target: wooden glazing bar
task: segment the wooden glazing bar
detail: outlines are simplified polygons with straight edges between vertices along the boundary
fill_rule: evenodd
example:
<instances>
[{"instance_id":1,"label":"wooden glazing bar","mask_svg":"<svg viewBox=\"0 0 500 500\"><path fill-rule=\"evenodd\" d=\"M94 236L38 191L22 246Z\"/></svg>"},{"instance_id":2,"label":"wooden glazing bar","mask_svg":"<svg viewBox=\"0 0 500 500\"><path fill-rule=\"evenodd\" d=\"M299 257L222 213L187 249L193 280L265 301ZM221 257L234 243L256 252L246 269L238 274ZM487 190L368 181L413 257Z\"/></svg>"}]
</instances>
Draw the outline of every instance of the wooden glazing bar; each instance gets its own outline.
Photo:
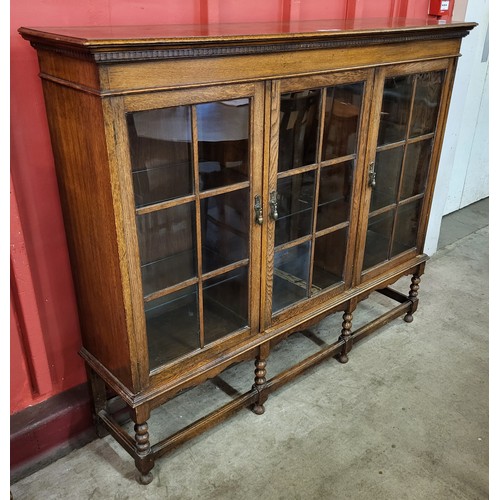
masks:
<instances>
[{"instance_id":1,"label":"wooden glazing bar","mask_svg":"<svg viewBox=\"0 0 500 500\"><path fill-rule=\"evenodd\" d=\"M369 213L369 218L376 216L389 211L397 207L397 203L393 203L391 204L386 206Z\"/></svg>"},{"instance_id":2,"label":"wooden glazing bar","mask_svg":"<svg viewBox=\"0 0 500 500\"><path fill-rule=\"evenodd\" d=\"M105 410L101 410L98 414L99 420L100 422L120 444L128 454L135 458L136 451L135 446L135 442L129 434L125 432L122 428Z\"/></svg>"},{"instance_id":3,"label":"wooden glazing bar","mask_svg":"<svg viewBox=\"0 0 500 500\"><path fill-rule=\"evenodd\" d=\"M319 164L321 168L343 163L349 161L356 159L356 153L355 153L353 154L352 154L336 158L329 160L323 161Z\"/></svg>"},{"instance_id":4,"label":"wooden glazing bar","mask_svg":"<svg viewBox=\"0 0 500 500\"><path fill-rule=\"evenodd\" d=\"M416 78L417 77L413 76L411 102L410 109L405 137L405 144L403 152L402 164L401 169L399 180L396 202L399 208L399 204L403 187L403 182L405 169L405 165L408 147L408 141L412 120L414 108L416 89ZM390 260L392 256L393 247L396 230L399 211L400 210L396 209L394 217L393 225L389 245L388 255Z\"/></svg>"},{"instance_id":5,"label":"wooden glazing bar","mask_svg":"<svg viewBox=\"0 0 500 500\"><path fill-rule=\"evenodd\" d=\"M312 164L280 172L277 173L277 178L280 179L299 174L307 172L314 170L319 166L315 163L316 164Z\"/></svg>"},{"instance_id":6,"label":"wooden glazing bar","mask_svg":"<svg viewBox=\"0 0 500 500\"><path fill-rule=\"evenodd\" d=\"M204 274L203 274L201 278L203 282L209 279L226 273L231 271L248 265L249 259L247 258L217 269Z\"/></svg>"},{"instance_id":7,"label":"wooden glazing bar","mask_svg":"<svg viewBox=\"0 0 500 500\"><path fill-rule=\"evenodd\" d=\"M275 247L274 251L277 252L285 250L299 245L308 241L311 241L312 237L312 235L307 235L303 237L302 237Z\"/></svg>"},{"instance_id":8,"label":"wooden glazing bar","mask_svg":"<svg viewBox=\"0 0 500 500\"><path fill-rule=\"evenodd\" d=\"M202 199L222 194L227 193L246 188L250 186L250 181L244 181L237 183L228 185L217 188L212 189L205 191L199 192L199 198Z\"/></svg>"},{"instance_id":9,"label":"wooden glazing bar","mask_svg":"<svg viewBox=\"0 0 500 500\"><path fill-rule=\"evenodd\" d=\"M144 302L149 302L156 299L160 298L169 294L180 290L187 287L195 284L198 282L198 278L194 277L166 288L157 291L147 295L144 298Z\"/></svg>"},{"instance_id":10,"label":"wooden glazing bar","mask_svg":"<svg viewBox=\"0 0 500 500\"><path fill-rule=\"evenodd\" d=\"M411 144L426 140L430 139L434 137L434 132L433 132L426 134L415 137L412 138L408 137L407 142L407 144Z\"/></svg>"},{"instance_id":11,"label":"wooden glazing bar","mask_svg":"<svg viewBox=\"0 0 500 500\"><path fill-rule=\"evenodd\" d=\"M227 403L223 406L186 427L167 438L152 446L152 453L155 459L161 456L199 434L220 423L227 419L240 409L249 405L255 402L258 396L258 392L254 389Z\"/></svg>"},{"instance_id":12,"label":"wooden glazing bar","mask_svg":"<svg viewBox=\"0 0 500 500\"><path fill-rule=\"evenodd\" d=\"M162 210L183 204L194 201L196 196L194 195L190 195L161 202L152 204L147 206L136 208L136 215L142 215Z\"/></svg>"},{"instance_id":13,"label":"wooden glazing bar","mask_svg":"<svg viewBox=\"0 0 500 500\"><path fill-rule=\"evenodd\" d=\"M355 343L361 340L378 329L384 326L393 320L401 316L405 313L409 311L411 306L412 306L412 302L408 300L407 302L402 303L376 319L360 328L352 333L351 335L353 343Z\"/></svg>"},{"instance_id":14,"label":"wooden glazing bar","mask_svg":"<svg viewBox=\"0 0 500 500\"><path fill-rule=\"evenodd\" d=\"M415 137L410 137L401 141L393 142L389 144L385 144L377 147L377 153L381 151L386 151L392 149L398 148L407 144L413 144L417 142L425 141L434 137L434 132L429 133L431 134L426 134Z\"/></svg>"},{"instance_id":15,"label":"wooden glazing bar","mask_svg":"<svg viewBox=\"0 0 500 500\"><path fill-rule=\"evenodd\" d=\"M309 260L309 273L307 285L307 297L311 297L311 292L313 276L315 243L315 236L317 221L317 216L319 199L320 181L320 164L322 153L322 149L324 130L324 124L326 109L326 87L321 90L321 98L319 114L319 121L317 147L316 155L317 167L315 182L315 190L313 204L312 236Z\"/></svg>"},{"instance_id":16,"label":"wooden glazing bar","mask_svg":"<svg viewBox=\"0 0 500 500\"><path fill-rule=\"evenodd\" d=\"M379 146L377 146L376 151L376 152L380 152L389 150L397 148L405 145L406 144L406 140L402 140L400 141Z\"/></svg>"},{"instance_id":17,"label":"wooden glazing bar","mask_svg":"<svg viewBox=\"0 0 500 500\"><path fill-rule=\"evenodd\" d=\"M202 243L201 220L200 191L199 166L198 149L198 136L197 119L196 106L192 105L191 108L192 120L191 118L192 134L192 153L194 172L194 188L196 199L195 207L196 213L196 237L197 253L198 303L199 325L199 333L200 347L204 348L204 319L203 296L203 291L201 278L202 274Z\"/></svg>"},{"instance_id":18,"label":"wooden glazing bar","mask_svg":"<svg viewBox=\"0 0 500 500\"><path fill-rule=\"evenodd\" d=\"M318 231L315 233L315 237L317 238L328 234L347 227L349 226L349 221L345 221L347 222L343 222L331 227Z\"/></svg>"},{"instance_id":19,"label":"wooden glazing bar","mask_svg":"<svg viewBox=\"0 0 500 500\"><path fill-rule=\"evenodd\" d=\"M398 207L403 206L407 204L411 203L420 199L424 198L424 193L421 193L416 195L401 201L398 203Z\"/></svg>"}]
</instances>

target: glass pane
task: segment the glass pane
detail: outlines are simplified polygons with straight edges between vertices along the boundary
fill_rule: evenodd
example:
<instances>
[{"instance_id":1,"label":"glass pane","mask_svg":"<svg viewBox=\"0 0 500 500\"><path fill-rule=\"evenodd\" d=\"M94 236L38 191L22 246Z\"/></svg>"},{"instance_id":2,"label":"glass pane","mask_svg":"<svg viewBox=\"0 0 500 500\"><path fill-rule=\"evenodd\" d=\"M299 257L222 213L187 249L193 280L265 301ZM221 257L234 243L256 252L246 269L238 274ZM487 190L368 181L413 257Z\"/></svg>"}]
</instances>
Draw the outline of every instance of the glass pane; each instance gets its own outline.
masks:
<instances>
[{"instance_id":1,"label":"glass pane","mask_svg":"<svg viewBox=\"0 0 500 500\"><path fill-rule=\"evenodd\" d=\"M412 121L410 131L410 137L431 133L435 130L445 72L440 71L421 74L416 76L416 87L414 105L412 116Z\"/></svg>"},{"instance_id":2,"label":"glass pane","mask_svg":"<svg viewBox=\"0 0 500 500\"><path fill-rule=\"evenodd\" d=\"M385 80L378 139L378 146L382 145L397 142L405 139L409 118L412 89L413 75L406 76L390 77Z\"/></svg>"},{"instance_id":3,"label":"glass pane","mask_svg":"<svg viewBox=\"0 0 500 500\"><path fill-rule=\"evenodd\" d=\"M313 273L313 277L312 281L313 287L313 294L322 290L343 280L348 228L345 228L315 239L315 243Z\"/></svg>"},{"instance_id":4,"label":"glass pane","mask_svg":"<svg viewBox=\"0 0 500 500\"><path fill-rule=\"evenodd\" d=\"M216 277L206 281L203 286L204 325L205 345L248 325L248 277L247 266Z\"/></svg>"},{"instance_id":5,"label":"glass pane","mask_svg":"<svg viewBox=\"0 0 500 500\"><path fill-rule=\"evenodd\" d=\"M307 292L309 272L310 252L311 246L310 242L308 242L275 253L274 260L274 268L273 291L272 309L273 313L307 297Z\"/></svg>"},{"instance_id":6,"label":"glass pane","mask_svg":"<svg viewBox=\"0 0 500 500\"><path fill-rule=\"evenodd\" d=\"M202 104L196 105L198 136L198 144L200 183L200 189L205 190L248 180L248 160L249 102L249 98L240 99Z\"/></svg>"},{"instance_id":7,"label":"glass pane","mask_svg":"<svg viewBox=\"0 0 500 500\"><path fill-rule=\"evenodd\" d=\"M151 370L160 366L165 363L199 348L200 348L199 335L198 296L196 285L184 289L150 302L145 303L146 325L148 342L149 362Z\"/></svg>"},{"instance_id":8,"label":"glass pane","mask_svg":"<svg viewBox=\"0 0 500 500\"><path fill-rule=\"evenodd\" d=\"M327 88L325 123L323 145L323 160L331 159L355 153L357 148L357 134L363 96L364 83L361 82L353 84L343 85Z\"/></svg>"},{"instance_id":9,"label":"glass pane","mask_svg":"<svg viewBox=\"0 0 500 500\"><path fill-rule=\"evenodd\" d=\"M316 230L322 230L340 223L345 222L349 220L351 192L353 180L354 161L349 161L339 164L321 168L318 212Z\"/></svg>"},{"instance_id":10,"label":"glass pane","mask_svg":"<svg viewBox=\"0 0 500 500\"><path fill-rule=\"evenodd\" d=\"M394 203L396 204L403 156L404 146L378 152L376 156L375 166L376 178L376 185L372 190L370 208L370 212Z\"/></svg>"},{"instance_id":11,"label":"glass pane","mask_svg":"<svg viewBox=\"0 0 500 500\"><path fill-rule=\"evenodd\" d=\"M194 209L194 203L188 203L139 216L136 217L144 296L151 293L181 282L196 275L196 239Z\"/></svg>"},{"instance_id":12,"label":"glass pane","mask_svg":"<svg viewBox=\"0 0 500 500\"><path fill-rule=\"evenodd\" d=\"M249 209L248 188L205 198L200 201L203 256L202 262L203 274L248 257L249 225Z\"/></svg>"},{"instance_id":13,"label":"glass pane","mask_svg":"<svg viewBox=\"0 0 500 500\"><path fill-rule=\"evenodd\" d=\"M401 199L405 199L424 192L427 179L432 148L432 138L407 145L405 163L402 186Z\"/></svg>"},{"instance_id":14,"label":"glass pane","mask_svg":"<svg viewBox=\"0 0 500 500\"><path fill-rule=\"evenodd\" d=\"M422 200L418 200L398 207L397 218L392 253L391 257L403 252L416 246L417 233L419 224L421 204Z\"/></svg>"},{"instance_id":15,"label":"glass pane","mask_svg":"<svg viewBox=\"0 0 500 500\"><path fill-rule=\"evenodd\" d=\"M388 259L389 250L394 218L394 210L389 211L372 217L369 220L366 240L363 270L367 269Z\"/></svg>"},{"instance_id":16,"label":"glass pane","mask_svg":"<svg viewBox=\"0 0 500 500\"><path fill-rule=\"evenodd\" d=\"M277 186L278 200L278 211L279 217L275 225L275 246L291 241L312 233L312 208L314 199L315 181L316 174L314 170L305 173L291 176L278 180Z\"/></svg>"},{"instance_id":17,"label":"glass pane","mask_svg":"<svg viewBox=\"0 0 500 500\"><path fill-rule=\"evenodd\" d=\"M144 206L193 193L193 175L191 143L192 139L190 109L186 106L176 107L131 113L127 114L127 124L129 136L135 201L137 207Z\"/></svg>"},{"instance_id":18,"label":"glass pane","mask_svg":"<svg viewBox=\"0 0 500 500\"><path fill-rule=\"evenodd\" d=\"M320 89L285 94L281 95L281 112L279 146L278 171L284 171L315 163L318 137L318 120L320 97Z\"/></svg>"}]
</instances>

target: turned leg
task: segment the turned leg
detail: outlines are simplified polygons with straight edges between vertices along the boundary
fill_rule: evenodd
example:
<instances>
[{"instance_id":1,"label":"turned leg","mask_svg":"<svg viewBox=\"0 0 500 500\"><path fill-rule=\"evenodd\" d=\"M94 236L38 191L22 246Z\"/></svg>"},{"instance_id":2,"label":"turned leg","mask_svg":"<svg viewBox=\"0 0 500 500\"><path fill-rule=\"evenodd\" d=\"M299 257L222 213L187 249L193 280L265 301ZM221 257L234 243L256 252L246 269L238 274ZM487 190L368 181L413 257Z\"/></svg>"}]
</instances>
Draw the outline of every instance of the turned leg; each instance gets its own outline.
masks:
<instances>
[{"instance_id":1,"label":"turned leg","mask_svg":"<svg viewBox=\"0 0 500 500\"><path fill-rule=\"evenodd\" d=\"M352 339L351 335L352 331L352 320L353 316L351 311L346 311L343 315L343 320L341 334L339 340L344 341L341 352L338 358L339 362L343 363L347 363L349 358L347 354L352 348Z\"/></svg>"},{"instance_id":2,"label":"turned leg","mask_svg":"<svg viewBox=\"0 0 500 500\"><path fill-rule=\"evenodd\" d=\"M154 459L150 456L151 450L149 439L148 424L146 422L134 425L135 435L136 451L137 455L135 459L135 464L140 474L139 477L139 482L145 485L150 483L153 479L153 475L150 470L154 467Z\"/></svg>"},{"instance_id":3,"label":"turned leg","mask_svg":"<svg viewBox=\"0 0 500 500\"><path fill-rule=\"evenodd\" d=\"M404 317L404 322L411 323L413 320L413 314L416 310L418 305L418 293L420 280L420 276L418 274L414 274L411 280L410 291L408 297L412 304L411 308Z\"/></svg>"},{"instance_id":4,"label":"turned leg","mask_svg":"<svg viewBox=\"0 0 500 500\"><path fill-rule=\"evenodd\" d=\"M262 415L265 411L264 403L267 399L268 395L264 392L264 388L266 381L266 367L267 363L266 359L268 355L269 350L268 346L260 348L259 353L255 360L255 366L254 375L255 373L254 386L253 386L258 392L258 398L252 409L253 412L258 415Z\"/></svg>"},{"instance_id":5,"label":"turned leg","mask_svg":"<svg viewBox=\"0 0 500 500\"><path fill-rule=\"evenodd\" d=\"M145 405L130 410L131 416L135 424L134 426L135 436L135 448L134 461L139 473L138 481L144 485L148 484L153 480L153 476L151 472L154 466L154 457L152 453L149 438L148 426L147 421L151 415L148 407Z\"/></svg>"}]
</instances>

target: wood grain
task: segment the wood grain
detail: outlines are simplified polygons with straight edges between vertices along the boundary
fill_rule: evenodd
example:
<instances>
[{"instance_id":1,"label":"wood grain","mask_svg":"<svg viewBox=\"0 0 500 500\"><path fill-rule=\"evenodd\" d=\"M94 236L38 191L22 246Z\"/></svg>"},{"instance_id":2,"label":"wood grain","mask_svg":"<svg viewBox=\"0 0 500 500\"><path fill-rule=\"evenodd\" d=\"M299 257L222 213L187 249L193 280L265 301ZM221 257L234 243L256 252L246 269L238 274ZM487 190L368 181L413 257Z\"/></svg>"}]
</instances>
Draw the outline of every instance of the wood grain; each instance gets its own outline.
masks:
<instances>
[{"instance_id":1,"label":"wood grain","mask_svg":"<svg viewBox=\"0 0 500 500\"><path fill-rule=\"evenodd\" d=\"M82 356L88 365L97 419L133 457L142 483L149 483L156 458L249 405L260 415L269 393L333 354L345 363L353 344L402 314L409 323L418 305L418 286L428 257L422 253L461 38L475 25L471 23L440 25L434 22L382 25L377 21L353 23L328 21L288 25L258 24L211 27L202 33L195 27L140 27L35 29L22 27L21 34L37 48L82 326ZM345 252L337 252L334 266L344 265L342 280L272 315L275 243L275 222L271 216L270 197L282 178L314 170L316 174L312 203L314 212L310 234L277 247L281 250L311 241L310 272L306 286L312 290L316 245L319 263L327 260L333 240L315 240L338 231L347 232ZM422 206L416 246L367 270L362 271L371 195L367 172L378 151L425 141L434 141L426 190L401 201L402 175L395 203L378 209L379 214L421 200ZM150 205L136 207L132 166L137 137L129 133L127 113L187 105L191 113L190 163L194 180L192 190L181 189L178 198L150 198ZM233 181L204 191L200 185L197 111L196 104L247 98L250 103L248 137L231 146L231 152L249 148L248 169ZM378 148L377 142L385 78L434 71L446 71L435 132L412 138L409 133L412 111L408 119L405 140ZM150 443L148 420L152 410L183 391L217 376L232 364L254 358L256 370L248 375L250 391L157 444ZM186 245L196 249L195 269L176 280L171 276L156 288L142 283L141 262L145 244L138 236L139 221L193 204L195 231L184 239L189 221L179 220L182 235L166 243L152 235L151 263L168 247L184 250ZM144 304L197 285L200 329L195 331L196 348L182 346L163 360L151 357ZM279 174L281 93L322 89L315 162ZM245 207L234 215L249 221L245 234L248 253L203 273L203 205L208 197L235 195L245 192ZM356 153L321 162L327 87L364 81L364 93L359 119ZM340 339L270 380L265 379L269 349L291 334L312 326L336 311L344 311ZM232 296L230 301L248 308L248 319L211 342L204 321L211 314L203 295L208 281L239 269L248 269L248 296ZM316 232L322 170L344 161L354 161L349 217ZM356 305L378 289L399 305L365 326L353 331ZM131 438L107 412L106 387L118 395L127 406L136 427ZM162 150L179 162L184 161L171 142L148 138L138 165L146 165L147 152ZM407 298L387 287L406 274L412 276ZM263 225L254 220L254 197L262 197ZM213 145L204 143L203 151L213 151ZM176 173L171 179L186 179ZM228 319L219 314L221 325Z\"/></svg>"}]
</instances>

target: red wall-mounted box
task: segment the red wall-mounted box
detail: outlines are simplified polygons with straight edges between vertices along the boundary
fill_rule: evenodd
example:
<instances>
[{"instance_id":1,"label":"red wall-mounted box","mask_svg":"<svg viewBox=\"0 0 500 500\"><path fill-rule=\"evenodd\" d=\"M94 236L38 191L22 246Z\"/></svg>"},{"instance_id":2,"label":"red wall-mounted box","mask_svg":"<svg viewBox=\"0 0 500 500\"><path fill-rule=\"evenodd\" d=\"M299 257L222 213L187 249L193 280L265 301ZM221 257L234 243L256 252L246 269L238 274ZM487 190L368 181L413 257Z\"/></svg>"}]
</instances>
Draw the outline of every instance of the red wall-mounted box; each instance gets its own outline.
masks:
<instances>
[{"instance_id":1,"label":"red wall-mounted box","mask_svg":"<svg viewBox=\"0 0 500 500\"><path fill-rule=\"evenodd\" d=\"M448 14L452 3L451 0L430 0L429 9L429 15L440 16Z\"/></svg>"}]
</instances>

